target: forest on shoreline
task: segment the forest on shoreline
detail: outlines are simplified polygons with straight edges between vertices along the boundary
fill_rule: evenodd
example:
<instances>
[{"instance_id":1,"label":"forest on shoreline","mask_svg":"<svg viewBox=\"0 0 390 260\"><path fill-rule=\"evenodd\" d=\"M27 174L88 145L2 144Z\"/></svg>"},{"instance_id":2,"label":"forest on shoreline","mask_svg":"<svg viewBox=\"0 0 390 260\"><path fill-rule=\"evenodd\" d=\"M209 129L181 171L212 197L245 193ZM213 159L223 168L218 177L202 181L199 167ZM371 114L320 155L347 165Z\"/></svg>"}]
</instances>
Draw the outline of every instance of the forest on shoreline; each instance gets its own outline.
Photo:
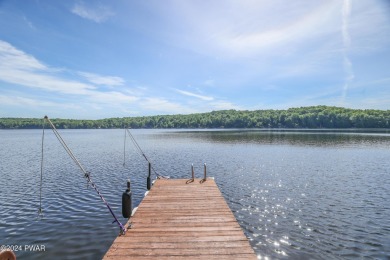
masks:
<instances>
[{"instance_id":1,"label":"forest on shoreline","mask_svg":"<svg viewBox=\"0 0 390 260\"><path fill-rule=\"evenodd\" d=\"M224 110L205 113L169 115L163 115L134 117L112 118L93 120L59 119L57 118L51 120L56 127L60 129L99 129L122 128L126 127L135 128L144 128L148 129L153 128L311 128L315 129L320 128L390 128L390 110L355 109L351 109L339 107L321 106L312 106L310 107L291 108L286 110L258 110L250 111ZM0 129L35 129L42 128L43 118L0 118Z\"/></svg>"}]
</instances>

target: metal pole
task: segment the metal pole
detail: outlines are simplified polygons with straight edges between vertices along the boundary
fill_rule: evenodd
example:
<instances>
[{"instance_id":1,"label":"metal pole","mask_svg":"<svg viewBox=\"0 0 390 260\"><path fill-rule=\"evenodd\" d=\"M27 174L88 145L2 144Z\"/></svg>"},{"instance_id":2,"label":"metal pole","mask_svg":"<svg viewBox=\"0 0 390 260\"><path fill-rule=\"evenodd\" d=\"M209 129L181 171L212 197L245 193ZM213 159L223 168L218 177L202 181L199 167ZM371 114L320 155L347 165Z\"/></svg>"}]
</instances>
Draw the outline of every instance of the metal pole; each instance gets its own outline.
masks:
<instances>
[{"instance_id":1,"label":"metal pole","mask_svg":"<svg viewBox=\"0 0 390 260\"><path fill-rule=\"evenodd\" d=\"M195 179L194 174L194 167L192 163L191 167L192 173L192 180L194 180Z\"/></svg>"},{"instance_id":2,"label":"metal pole","mask_svg":"<svg viewBox=\"0 0 390 260\"><path fill-rule=\"evenodd\" d=\"M207 176L206 171L207 173L206 167L206 163L204 163L204 179L202 180L206 181L206 174Z\"/></svg>"}]
</instances>

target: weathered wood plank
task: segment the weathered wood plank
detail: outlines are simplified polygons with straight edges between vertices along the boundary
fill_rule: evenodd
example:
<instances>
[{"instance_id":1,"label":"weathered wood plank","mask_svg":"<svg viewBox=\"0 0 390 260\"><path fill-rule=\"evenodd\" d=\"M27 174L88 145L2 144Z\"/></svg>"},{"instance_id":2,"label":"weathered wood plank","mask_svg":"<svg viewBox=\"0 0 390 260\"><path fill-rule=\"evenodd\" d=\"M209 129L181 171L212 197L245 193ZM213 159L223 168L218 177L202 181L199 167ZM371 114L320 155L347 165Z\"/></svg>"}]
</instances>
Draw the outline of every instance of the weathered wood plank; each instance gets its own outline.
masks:
<instances>
[{"instance_id":1,"label":"weathered wood plank","mask_svg":"<svg viewBox=\"0 0 390 260\"><path fill-rule=\"evenodd\" d=\"M115 242L133 243L148 242L148 243L161 242L175 243L184 242L214 242L237 241L247 241L247 238L243 234L237 235L222 236L210 235L203 235L199 234L195 237L191 237L187 236L186 237L164 236L157 237L155 236L138 236L136 240L132 237L128 236L121 236L116 239Z\"/></svg>"},{"instance_id":2,"label":"weathered wood plank","mask_svg":"<svg viewBox=\"0 0 390 260\"><path fill-rule=\"evenodd\" d=\"M236 254L234 255L193 255L189 256L189 255L185 256L185 258L186 259L201 260L219 260L224 259L241 260L254 259L252 254ZM150 260L157 260L155 259L161 260L182 259L184 258L183 256L158 256L158 258L155 257L157 256L142 256L138 255L131 259ZM130 258L127 256L116 255L112 256L107 256L107 255L103 258L106 259L125 260Z\"/></svg>"},{"instance_id":3,"label":"weathered wood plank","mask_svg":"<svg viewBox=\"0 0 390 260\"><path fill-rule=\"evenodd\" d=\"M156 248L154 249L160 248L164 249L189 248L187 249L195 248L202 249L206 247L213 248L219 248L228 247L233 248L240 247L244 247L248 244L246 240L238 240L234 242L236 243L231 243L231 241L187 241L185 242L179 241L175 243L169 242L151 242L147 243L143 242L136 242L126 241L122 242L116 241L115 245L113 248L117 249L122 248Z\"/></svg>"},{"instance_id":4,"label":"weathered wood plank","mask_svg":"<svg viewBox=\"0 0 390 260\"><path fill-rule=\"evenodd\" d=\"M126 234L117 238L104 257L106 259L181 259L185 258L196 259L256 259L254 252L231 211L227 205L214 180L208 178L206 182L197 179L188 184L188 180L157 180L149 194L144 198L132 219L132 229L128 230Z\"/></svg>"},{"instance_id":5,"label":"weathered wood plank","mask_svg":"<svg viewBox=\"0 0 390 260\"><path fill-rule=\"evenodd\" d=\"M252 248L246 247L230 247L212 248L208 247L200 248L181 248L180 244L176 244L177 248L143 248L113 248L112 252L108 252L108 256L113 255L118 255L118 256L122 255L127 256L127 255L136 256L153 256L151 255L158 256L180 256L203 255L225 255L244 254L248 254L253 253Z\"/></svg>"},{"instance_id":6,"label":"weathered wood plank","mask_svg":"<svg viewBox=\"0 0 390 260\"><path fill-rule=\"evenodd\" d=\"M207 221L203 221L203 223L191 222L174 222L176 221L170 222L160 221L159 224L159 228L170 228L173 226L177 228L197 228L197 227L201 228L205 226L206 225L213 228L216 227L223 227L230 226L240 228L238 224L234 222L230 221L217 222L217 221L213 222ZM139 222L133 223L133 228L142 229L146 229L152 227L150 226L154 226L152 222L145 223Z\"/></svg>"}]
</instances>

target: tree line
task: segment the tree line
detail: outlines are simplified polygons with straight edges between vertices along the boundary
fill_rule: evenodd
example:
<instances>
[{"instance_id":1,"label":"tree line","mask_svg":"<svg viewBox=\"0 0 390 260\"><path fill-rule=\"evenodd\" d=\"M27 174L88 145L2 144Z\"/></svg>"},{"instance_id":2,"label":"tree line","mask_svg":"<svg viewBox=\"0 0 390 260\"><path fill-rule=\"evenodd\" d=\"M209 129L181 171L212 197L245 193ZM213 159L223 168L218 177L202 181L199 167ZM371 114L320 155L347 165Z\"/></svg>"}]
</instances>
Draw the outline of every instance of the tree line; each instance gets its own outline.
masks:
<instances>
[{"instance_id":1,"label":"tree line","mask_svg":"<svg viewBox=\"0 0 390 260\"><path fill-rule=\"evenodd\" d=\"M134 117L112 118L93 120L57 119L50 119L58 129L103 129L128 127L133 128L390 128L390 110L371 110L351 109L339 107L321 106L312 106L310 107L291 108L286 110L258 110L250 111L224 110L184 115L180 114L176 115L163 115ZM31 118L0 118L0 129L35 129L42 128L43 119Z\"/></svg>"}]
</instances>

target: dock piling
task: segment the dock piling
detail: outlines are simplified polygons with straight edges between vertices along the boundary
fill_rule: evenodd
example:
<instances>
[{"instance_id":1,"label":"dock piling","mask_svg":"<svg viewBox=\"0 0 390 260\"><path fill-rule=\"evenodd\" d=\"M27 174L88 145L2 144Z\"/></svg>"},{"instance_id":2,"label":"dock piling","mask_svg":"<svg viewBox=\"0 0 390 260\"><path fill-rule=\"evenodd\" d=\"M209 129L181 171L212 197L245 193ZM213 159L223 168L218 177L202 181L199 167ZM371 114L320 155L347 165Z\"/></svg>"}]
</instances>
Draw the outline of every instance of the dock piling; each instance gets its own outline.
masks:
<instances>
[{"instance_id":1,"label":"dock piling","mask_svg":"<svg viewBox=\"0 0 390 260\"><path fill-rule=\"evenodd\" d=\"M148 166L148 170L147 185L147 190L150 190L151 188L151 164L149 161Z\"/></svg>"},{"instance_id":2,"label":"dock piling","mask_svg":"<svg viewBox=\"0 0 390 260\"><path fill-rule=\"evenodd\" d=\"M206 181L207 176L206 163L204 163L204 176L203 181Z\"/></svg>"}]
</instances>

